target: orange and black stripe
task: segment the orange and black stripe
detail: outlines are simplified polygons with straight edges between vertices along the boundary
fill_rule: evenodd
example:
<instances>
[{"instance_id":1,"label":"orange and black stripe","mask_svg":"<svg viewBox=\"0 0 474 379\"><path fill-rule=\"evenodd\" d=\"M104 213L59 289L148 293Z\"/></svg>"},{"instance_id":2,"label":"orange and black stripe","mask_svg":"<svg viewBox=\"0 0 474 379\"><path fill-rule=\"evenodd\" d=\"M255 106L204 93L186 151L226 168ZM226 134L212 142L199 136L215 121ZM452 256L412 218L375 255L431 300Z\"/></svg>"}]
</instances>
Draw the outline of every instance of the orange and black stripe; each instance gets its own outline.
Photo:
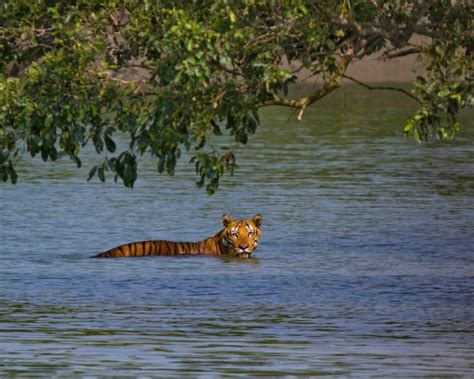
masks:
<instances>
[{"instance_id":1,"label":"orange and black stripe","mask_svg":"<svg viewBox=\"0 0 474 379\"><path fill-rule=\"evenodd\" d=\"M162 240L155 240L135 242L124 244L101 253L92 257L93 258L109 258L132 257L151 256L190 255L204 254L209 255L220 255L218 247L213 238L198 242L174 242Z\"/></svg>"}]
</instances>

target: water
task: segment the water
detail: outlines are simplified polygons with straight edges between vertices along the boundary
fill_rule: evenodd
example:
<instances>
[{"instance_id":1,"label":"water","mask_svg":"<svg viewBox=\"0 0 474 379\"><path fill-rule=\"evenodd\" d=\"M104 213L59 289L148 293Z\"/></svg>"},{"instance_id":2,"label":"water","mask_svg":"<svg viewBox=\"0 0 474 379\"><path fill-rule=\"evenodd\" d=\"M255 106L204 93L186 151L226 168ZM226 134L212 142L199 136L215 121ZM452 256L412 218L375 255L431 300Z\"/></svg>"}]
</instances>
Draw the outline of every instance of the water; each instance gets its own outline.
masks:
<instances>
[{"instance_id":1,"label":"water","mask_svg":"<svg viewBox=\"0 0 474 379\"><path fill-rule=\"evenodd\" d=\"M219 192L211 198L194 186L193 168L183 162L175 178L155 175L153 162L144 162L134 191L112 183L84 182L89 168L97 158L92 154L81 171L67 161L47 165L37 160L20 165L20 184L0 186L1 221L0 274L0 375L77 376L172 376L233 377L241 375L336 376L474 376L474 333L474 141L472 113L463 114L465 127L455 140L421 145L401 137L402 120L414 109L413 104L390 93L373 93L347 86L306 111L304 121L299 124L287 109L267 109L262 112L263 125L239 154L237 176L224 178ZM219 231L223 212L242 218L260 213L264 216L262 242L254 260L201 257L154 257L142 259L92 260L88 256L128 241L163 238L174 240L199 240Z\"/></svg>"}]
</instances>

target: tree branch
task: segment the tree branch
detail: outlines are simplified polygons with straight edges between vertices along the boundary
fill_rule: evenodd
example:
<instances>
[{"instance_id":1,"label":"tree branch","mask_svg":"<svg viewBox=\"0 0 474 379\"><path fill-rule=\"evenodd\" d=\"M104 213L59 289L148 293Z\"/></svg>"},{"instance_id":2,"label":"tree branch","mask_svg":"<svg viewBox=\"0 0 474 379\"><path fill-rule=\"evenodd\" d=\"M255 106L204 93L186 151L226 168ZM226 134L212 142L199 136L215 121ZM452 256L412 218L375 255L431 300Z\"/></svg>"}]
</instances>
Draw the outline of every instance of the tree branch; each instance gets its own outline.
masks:
<instances>
[{"instance_id":1,"label":"tree branch","mask_svg":"<svg viewBox=\"0 0 474 379\"><path fill-rule=\"evenodd\" d=\"M388 86L372 86L362 82L350 76L344 74L343 77L360 85L369 90L389 90L396 91L400 92L413 99L419 103L421 103L419 99L407 91L403 89L398 87Z\"/></svg>"},{"instance_id":2,"label":"tree branch","mask_svg":"<svg viewBox=\"0 0 474 379\"><path fill-rule=\"evenodd\" d=\"M392 52L392 51L397 49L394 49L388 50L379 57L378 59L389 59L406 56L408 55L420 53L421 49L418 47L413 47L408 49L396 52Z\"/></svg>"},{"instance_id":3,"label":"tree branch","mask_svg":"<svg viewBox=\"0 0 474 379\"><path fill-rule=\"evenodd\" d=\"M263 102L261 106L267 106L274 105L285 106L299 109L297 119L301 121L305 108L324 97L342 84L344 74L351 60L349 56L342 56L338 64L338 66L334 74L324 83L323 87L309 94L298 99L290 99L282 98L276 94L272 93L268 94L273 98Z\"/></svg>"}]
</instances>

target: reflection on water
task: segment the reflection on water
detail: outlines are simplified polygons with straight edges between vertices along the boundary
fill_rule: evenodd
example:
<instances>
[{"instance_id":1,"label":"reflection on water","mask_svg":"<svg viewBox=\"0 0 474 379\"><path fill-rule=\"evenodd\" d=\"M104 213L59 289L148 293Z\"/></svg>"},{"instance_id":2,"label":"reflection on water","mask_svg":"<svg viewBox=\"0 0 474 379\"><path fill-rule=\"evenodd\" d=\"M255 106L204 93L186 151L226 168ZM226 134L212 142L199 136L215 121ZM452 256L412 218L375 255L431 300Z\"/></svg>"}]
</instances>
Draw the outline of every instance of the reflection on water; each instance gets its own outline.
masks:
<instances>
[{"instance_id":1,"label":"reflection on water","mask_svg":"<svg viewBox=\"0 0 474 379\"><path fill-rule=\"evenodd\" d=\"M88 165L79 171L66 161L51 165L36 161L25 164L20 171L20 184L0 187L1 248L0 253L0 370L2 376L36 374L51 376L115 375L144 376L248 375L471 376L474 351L473 249L474 243L474 151L471 115L465 114L467 126L455 140L418 145L401 137L401 124L413 106L388 93L372 94L349 86L307 110L304 121L298 124L286 109L268 109L262 112L263 125L240 155L237 176L224 178L221 191L211 198L195 188L193 169L184 162L175 178L156 176L153 162L143 162L137 187L132 191L111 183L85 183ZM157 238L196 241L214 234L219 230L223 212L242 219L258 212L264 215L262 242L255 259L196 257L154 257L141 259L91 260L88 256L125 242ZM90 166L96 157L83 158Z\"/></svg>"}]
</instances>

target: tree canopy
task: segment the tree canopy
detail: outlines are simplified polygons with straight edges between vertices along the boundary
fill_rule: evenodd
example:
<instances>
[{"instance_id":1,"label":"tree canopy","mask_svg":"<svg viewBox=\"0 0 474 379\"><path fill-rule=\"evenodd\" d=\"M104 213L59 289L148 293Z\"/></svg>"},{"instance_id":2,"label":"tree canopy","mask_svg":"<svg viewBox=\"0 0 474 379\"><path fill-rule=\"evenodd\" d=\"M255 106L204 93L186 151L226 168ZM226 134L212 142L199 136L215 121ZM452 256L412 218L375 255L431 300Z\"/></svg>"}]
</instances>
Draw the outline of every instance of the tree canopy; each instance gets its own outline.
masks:
<instances>
[{"instance_id":1,"label":"tree canopy","mask_svg":"<svg viewBox=\"0 0 474 379\"><path fill-rule=\"evenodd\" d=\"M452 137L460 127L457 115L461 109L472 105L474 35L473 30L474 11L470 0L396 1L362 0L329 1L267 0L188 1L76 0L5 0L0 3L0 175L4 181L17 182L15 164L22 154L40 155L45 162L67 156L81 167L80 151L89 143L104 157L103 163L91 168L89 179L96 175L104 182L107 171L131 188L137 177L137 158L146 154L156 159L158 171L172 175L183 150L189 150L199 178L198 184L212 194L217 188L222 175L236 167L235 149L214 149L205 142L212 135L231 135L237 145L247 143L249 134L254 134L259 124L258 109L268 106L294 107L300 120L306 108L340 86L343 80L360 81L346 75L347 68L364 57L376 53L385 60L416 53L425 71L416 78L411 93L400 88L400 96L410 96L419 103L419 111L407 120L401 120L406 135L422 141L433 135L443 139ZM288 97L288 87L297 83L302 71L322 84L299 98ZM125 135L129 146L123 151L117 151L115 140L118 132Z\"/></svg>"}]
</instances>

